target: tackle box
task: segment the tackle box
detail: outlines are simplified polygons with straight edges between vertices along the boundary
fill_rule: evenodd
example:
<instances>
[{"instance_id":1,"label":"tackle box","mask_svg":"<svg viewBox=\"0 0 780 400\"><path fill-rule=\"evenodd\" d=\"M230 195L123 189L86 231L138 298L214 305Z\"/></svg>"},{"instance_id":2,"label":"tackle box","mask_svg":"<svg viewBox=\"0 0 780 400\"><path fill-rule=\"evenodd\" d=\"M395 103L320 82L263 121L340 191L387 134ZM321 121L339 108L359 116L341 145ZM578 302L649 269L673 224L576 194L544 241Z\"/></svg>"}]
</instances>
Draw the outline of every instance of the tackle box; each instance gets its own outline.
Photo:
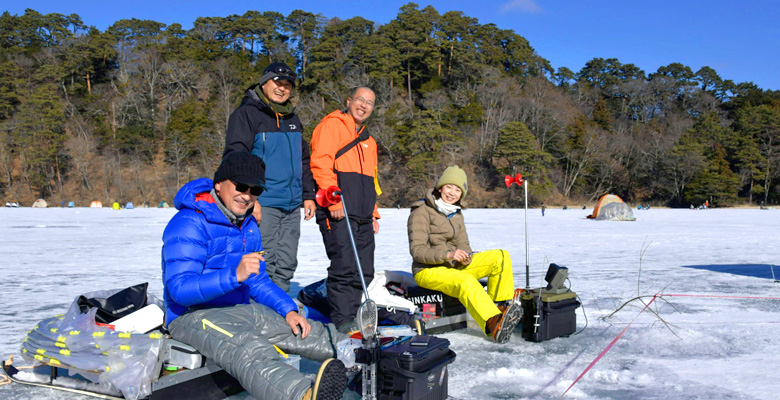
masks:
<instances>
[{"instance_id":1,"label":"tackle box","mask_svg":"<svg viewBox=\"0 0 780 400\"><path fill-rule=\"evenodd\" d=\"M377 371L378 400L442 400L447 398L448 370L448 365L455 360L456 354L449 347L449 340L429 335L419 335L381 349Z\"/></svg>"},{"instance_id":2,"label":"tackle box","mask_svg":"<svg viewBox=\"0 0 780 400\"><path fill-rule=\"evenodd\" d=\"M576 316L575 311L580 305L576 293L571 291L559 294L545 293L541 289L536 289L521 295L521 304L523 308L522 335L527 341L539 342L563 336L568 336L576 332ZM536 311L541 307L541 312Z\"/></svg>"}]
</instances>

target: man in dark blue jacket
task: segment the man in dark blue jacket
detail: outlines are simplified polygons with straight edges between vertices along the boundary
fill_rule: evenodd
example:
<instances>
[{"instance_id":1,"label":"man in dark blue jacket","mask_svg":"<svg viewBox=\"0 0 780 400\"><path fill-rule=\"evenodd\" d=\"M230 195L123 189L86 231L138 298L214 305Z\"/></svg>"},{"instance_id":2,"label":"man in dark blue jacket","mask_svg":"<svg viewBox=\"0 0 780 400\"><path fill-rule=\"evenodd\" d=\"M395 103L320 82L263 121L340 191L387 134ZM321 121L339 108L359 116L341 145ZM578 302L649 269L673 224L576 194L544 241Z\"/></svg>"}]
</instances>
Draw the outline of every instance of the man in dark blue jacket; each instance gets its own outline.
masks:
<instances>
[{"instance_id":1,"label":"man in dark blue jacket","mask_svg":"<svg viewBox=\"0 0 780 400\"><path fill-rule=\"evenodd\" d=\"M174 203L178 211L168 224L163 234L162 269L167 326L174 338L192 346L234 376L255 399L340 399L347 381L343 362L331 358L336 355L336 343L346 337L338 333L332 324L326 325L302 318L294 301L269 279L265 271L260 232L252 213L253 206L265 186L263 161L250 153L231 153L224 158L212 180L201 178L188 183L177 193ZM282 361L278 349L307 358L324 361L314 382Z\"/></svg>"},{"instance_id":2,"label":"man in dark blue jacket","mask_svg":"<svg viewBox=\"0 0 780 400\"><path fill-rule=\"evenodd\" d=\"M266 67L258 83L248 88L240 106L229 117L224 156L236 152L250 152L263 159L267 166L266 181L267 189L258 198L259 205L254 212L262 233L263 246L266 250L266 264L267 272L272 281L287 292L298 264L297 257L301 218L299 209L303 203L306 221L313 217L315 209L315 186L310 169L310 150L302 135L303 127L289 99L295 84L296 74L285 63L272 63Z\"/></svg>"}]
</instances>

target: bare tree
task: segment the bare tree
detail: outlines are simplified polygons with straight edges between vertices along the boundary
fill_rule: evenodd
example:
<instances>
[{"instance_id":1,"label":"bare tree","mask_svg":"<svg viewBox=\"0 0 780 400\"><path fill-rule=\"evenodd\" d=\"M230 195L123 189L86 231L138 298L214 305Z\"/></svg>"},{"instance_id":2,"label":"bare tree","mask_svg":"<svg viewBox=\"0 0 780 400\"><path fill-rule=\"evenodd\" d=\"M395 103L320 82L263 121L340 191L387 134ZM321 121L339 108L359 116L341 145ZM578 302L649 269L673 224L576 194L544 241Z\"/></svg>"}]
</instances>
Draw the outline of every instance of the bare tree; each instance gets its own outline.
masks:
<instances>
[{"instance_id":1,"label":"bare tree","mask_svg":"<svg viewBox=\"0 0 780 400\"><path fill-rule=\"evenodd\" d=\"M103 189L104 195L103 197L107 199L118 200L116 185L122 178L121 174L122 170L122 154L117 151L109 150L104 156L101 170L102 185L100 185Z\"/></svg>"},{"instance_id":2,"label":"bare tree","mask_svg":"<svg viewBox=\"0 0 780 400\"><path fill-rule=\"evenodd\" d=\"M204 130L199 138L195 143L195 151L197 155L194 159L196 168L196 174L208 176L217 169L222 157L221 156L225 142L225 132L220 130L214 131Z\"/></svg>"},{"instance_id":3,"label":"bare tree","mask_svg":"<svg viewBox=\"0 0 780 400\"><path fill-rule=\"evenodd\" d=\"M594 162L600 151L603 151L604 143L608 140L603 136L607 133L602 129L594 126L585 126L583 134L577 146L572 148L562 156L564 174L562 182L562 192L565 197L569 197L572 193L572 190L584 173Z\"/></svg>"},{"instance_id":4,"label":"bare tree","mask_svg":"<svg viewBox=\"0 0 780 400\"><path fill-rule=\"evenodd\" d=\"M140 78L140 84L145 86L146 93L145 94L151 115L151 120L155 119L157 103L157 90L163 78L164 68L164 60L159 51L152 49L148 49L143 55L142 59L138 61L138 66L137 70Z\"/></svg>"},{"instance_id":5,"label":"bare tree","mask_svg":"<svg viewBox=\"0 0 780 400\"><path fill-rule=\"evenodd\" d=\"M300 94L294 99L296 104L296 113L299 117L303 126L313 128L325 115L327 111L324 107L320 96L315 93L307 93L305 94Z\"/></svg>"},{"instance_id":6,"label":"bare tree","mask_svg":"<svg viewBox=\"0 0 780 400\"><path fill-rule=\"evenodd\" d=\"M164 108L164 113L162 123L163 126L167 126L172 112L179 106L191 98L199 87L197 80L202 75L199 70L192 62L175 61L164 63L160 80L160 95Z\"/></svg>"},{"instance_id":7,"label":"bare tree","mask_svg":"<svg viewBox=\"0 0 780 400\"><path fill-rule=\"evenodd\" d=\"M181 183L186 173L184 169L186 168L185 160L189 152L180 133L173 131L168 135L166 142L166 150L167 160L171 167L171 171L175 181L175 188L181 187Z\"/></svg>"},{"instance_id":8,"label":"bare tree","mask_svg":"<svg viewBox=\"0 0 780 400\"><path fill-rule=\"evenodd\" d=\"M76 135L72 135L65 141L65 148L76 173L80 181L80 185L89 192L93 191L91 183L94 172L94 163L93 161L96 156L96 143L91 134L87 135L83 134Z\"/></svg>"},{"instance_id":9,"label":"bare tree","mask_svg":"<svg viewBox=\"0 0 780 400\"><path fill-rule=\"evenodd\" d=\"M495 149L500 129L509 122L517 120L519 113L519 106L513 93L518 90L510 78L499 78L497 72L493 69L488 69L482 82L478 85L476 93L482 107L482 118L478 135L478 157L482 159L492 154Z\"/></svg>"},{"instance_id":10,"label":"bare tree","mask_svg":"<svg viewBox=\"0 0 780 400\"><path fill-rule=\"evenodd\" d=\"M542 149L548 152L551 145L560 139L565 131L565 126L571 123L577 111L570 100L564 95L560 89L556 88L548 81L541 77L528 77L520 94L520 113L519 120L524 123L536 137Z\"/></svg>"},{"instance_id":11,"label":"bare tree","mask_svg":"<svg viewBox=\"0 0 780 400\"><path fill-rule=\"evenodd\" d=\"M134 184L135 189L141 196L141 201L147 201L150 197L150 190L153 186L152 183L153 181L148 174L146 170L148 167L139 156L131 156L128 161L130 178Z\"/></svg>"},{"instance_id":12,"label":"bare tree","mask_svg":"<svg viewBox=\"0 0 780 400\"><path fill-rule=\"evenodd\" d=\"M422 103L424 107L435 112L438 117L437 120L438 124L441 125L441 116L450 109L451 109L452 103L446 93L443 89L437 89L428 93L423 96Z\"/></svg>"},{"instance_id":13,"label":"bare tree","mask_svg":"<svg viewBox=\"0 0 780 400\"><path fill-rule=\"evenodd\" d=\"M239 84L235 78L236 74L226 58L221 58L214 63L213 68L215 72L215 80L217 84L217 92L219 108L223 117L224 125L221 127L223 132L227 130L228 121L234 107L232 100L235 92L238 90Z\"/></svg>"}]
</instances>

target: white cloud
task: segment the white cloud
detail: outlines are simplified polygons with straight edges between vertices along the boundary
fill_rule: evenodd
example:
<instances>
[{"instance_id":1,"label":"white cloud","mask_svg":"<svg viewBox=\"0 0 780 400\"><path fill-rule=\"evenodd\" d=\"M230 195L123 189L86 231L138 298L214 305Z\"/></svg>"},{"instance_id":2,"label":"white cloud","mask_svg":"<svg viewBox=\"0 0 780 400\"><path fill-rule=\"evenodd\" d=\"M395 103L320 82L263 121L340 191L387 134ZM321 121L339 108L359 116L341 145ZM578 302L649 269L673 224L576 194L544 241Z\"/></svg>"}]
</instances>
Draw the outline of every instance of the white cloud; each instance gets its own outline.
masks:
<instances>
[{"instance_id":1,"label":"white cloud","mask_svg":"<svg viewBox=\"0 0 780 400\"><path fill-rule=\"evenodd\" d=\"M510 0L501 6L501 10L504 12L513 11L517 10L522 12L531 13L541 12L542 8L536 4L535 0Z\"/></svg>"}]
</instances>

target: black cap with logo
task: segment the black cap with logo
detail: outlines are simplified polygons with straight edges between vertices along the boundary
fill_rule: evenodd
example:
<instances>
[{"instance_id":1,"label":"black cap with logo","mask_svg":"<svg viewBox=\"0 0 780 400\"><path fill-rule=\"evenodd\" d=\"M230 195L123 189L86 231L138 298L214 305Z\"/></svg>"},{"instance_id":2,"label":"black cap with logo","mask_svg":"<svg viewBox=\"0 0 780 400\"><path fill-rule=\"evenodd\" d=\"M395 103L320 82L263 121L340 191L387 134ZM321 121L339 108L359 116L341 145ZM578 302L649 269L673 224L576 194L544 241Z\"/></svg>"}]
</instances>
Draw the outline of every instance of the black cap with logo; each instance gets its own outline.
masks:
<instances>
[{"instance_id":1,"label":"black cap with logo","mask_svg":"<svg viewBox=\"0 0 780 400\"><path fill-rule=\"evenodd\" d=\"M289 81L294 88L295 86L296 74L289 66L284 63L280 62L275 62L270 64L264 69L263 74L260 79L259 84L261 86L271 79L275 80L279 80L281 79Z\"/></svg>"}]
</instances>

